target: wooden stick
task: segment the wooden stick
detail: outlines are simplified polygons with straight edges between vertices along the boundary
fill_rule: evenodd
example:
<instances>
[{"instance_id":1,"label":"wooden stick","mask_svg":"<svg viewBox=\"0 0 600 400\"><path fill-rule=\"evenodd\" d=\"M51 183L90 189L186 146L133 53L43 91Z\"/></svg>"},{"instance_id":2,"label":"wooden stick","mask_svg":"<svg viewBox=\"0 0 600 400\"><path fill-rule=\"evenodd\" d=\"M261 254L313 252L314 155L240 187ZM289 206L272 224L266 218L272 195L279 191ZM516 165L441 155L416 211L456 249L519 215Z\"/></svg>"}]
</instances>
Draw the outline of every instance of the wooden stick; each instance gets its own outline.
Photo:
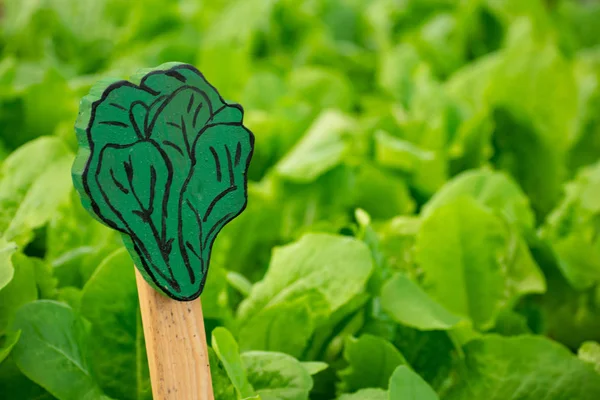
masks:
<instances>
[{"instance_id":1,"label":"wooden stick","mask_svg":"<svg viewBox=\"0 0 600 400\"><path fill-rule=\"evenodd\" d=\"M214 400L200 297L190 302L181 302L168 298L152 288L143 278L136 267L136 277L147 351L154 400Z\"/></svg>"}]
</instances>

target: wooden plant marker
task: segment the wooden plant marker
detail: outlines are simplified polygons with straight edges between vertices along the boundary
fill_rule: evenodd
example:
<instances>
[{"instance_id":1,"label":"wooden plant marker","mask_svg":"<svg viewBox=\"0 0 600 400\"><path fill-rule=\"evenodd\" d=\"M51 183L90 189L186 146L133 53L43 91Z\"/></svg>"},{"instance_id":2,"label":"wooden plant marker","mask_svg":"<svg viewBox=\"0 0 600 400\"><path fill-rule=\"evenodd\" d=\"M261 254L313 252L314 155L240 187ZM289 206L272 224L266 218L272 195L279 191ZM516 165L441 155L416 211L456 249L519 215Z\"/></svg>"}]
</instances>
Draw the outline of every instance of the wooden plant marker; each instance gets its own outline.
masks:
<instances>
[{"instance_id":1,"label":"wooden plant marker","mask_svg":"<svg viewBox=\"0 0 600 400\"><path fill-rule=\"evenodd\" d=\"M151 70L143 70L128 81L99 82L82 101L76 127L79 150L72 169L74 184L81 197L84 207L98 220L121 233L125 245L137 269L137 282L154 399L180 400L204 400L213 398L200 296L207 276L212 245L219 231L230 221L242 212L247 202L247 170L253 151L254 135L242 125L243 111L240 105L227 103L196 68L186 64L168 63Z\"/></svg>"}]
</instances>

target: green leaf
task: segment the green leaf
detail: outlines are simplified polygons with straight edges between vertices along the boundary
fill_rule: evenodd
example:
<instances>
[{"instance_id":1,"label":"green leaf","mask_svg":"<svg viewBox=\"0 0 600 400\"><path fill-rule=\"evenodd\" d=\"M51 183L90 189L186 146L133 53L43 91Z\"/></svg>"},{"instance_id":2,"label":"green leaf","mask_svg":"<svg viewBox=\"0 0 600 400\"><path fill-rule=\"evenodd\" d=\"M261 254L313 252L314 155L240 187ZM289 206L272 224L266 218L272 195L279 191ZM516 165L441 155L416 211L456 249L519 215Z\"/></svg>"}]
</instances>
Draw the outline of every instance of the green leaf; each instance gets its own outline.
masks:
<instances>
[{"instance_id":1,"label":"green leaf","mask_svg":"<svg viewBox=\"0 0 600 400\"><path fill-rule=\"evenodd\" d=\"M274 228L279 228L279 236L286 242L297 237L306 232L323 232L336 233L349 221L348 211L353 205L353 197L356 193L355 180L352 168L346 165L340 165L320 177L314 182L310 184L297 184L274 178L269 179L263 184L270 185L274 193L274 202L279 212L275 213L278 223ZM273 244L281 244L281 240Z\"/></svg>"},{"instance_id":2,"label":"green leaf","mask_svg":"<svg viewBox=\"0 0 600 400\"><path fill-rule=\"evenodd\" d=\"M252 109L269 110L276 106L278 99L285 94L286 87L282 77L270 72L260 72L250 76L242 94L242 104Z\"/></svg>"},{"instance_id":3,"label":"green leaf","mask_svg":"<svg viewBox=\"0 0 600 400\"><path fill-rule=\"evenodd\" d=\"M422 330L446 330L451 328L459 322L460 318L447 310L433 299L415 283L403 274L395 274L383 287L381 293L381 304L385 312L393 318L396 322Z\"/></svg>"},{"instance_id":4,"label":"green leaf","mask_svg":"<svg viewBox=\"0 0 600 400\"><path fill-rule=\"evenodd\" d=\"M283 353L255 351L241 353L241 357L246 373L248 380L261 400L307 400L310 391L313 385L312 379L309 373L303 365L293 357Z\"/></svg>"},{"instance_id":5,"label":"green leaf","mask_svg":"<svg viewBox=\"0 0 600 400\"><path fill-rule=\"evenodd\" d=\"M250 294L252 287L252 283L245 277L241 274L229 270L226 274L226 278L229 285L236 289L238 291L244 296L248 296Z\"/></svg>"},{"instance_id":6,"label":"green leaf","mask_svg":"<svg viewBox=\"0 0 600 400\"><path fill-rule=\"evenodd\" d=\"M69 176L69 168L72 161L72 154L60 139L52 137L44 137L26 144L13 153L5 160L0 169L0 234L8 241L14 241L21 245L29 242L33 230L46 224L52 215L62 203L66 201L73 185Z\"/></svg>"},{"instance_id":7,"label":"green leaf","mask_svg":"<svg viewBox=\"0 0 600 400\"><path fill-rule=\"evenodd\" d=\"M329 359L330 355L341 353L343 341L346 337L357 334L362 328L365 321L364 310L369 303L370 297L368 293L363 292L350 300L350 301L330 315L324 323L318 326L310 340L310 345L301 357L304 359Z\"/></svg>"},{"instance_id":8,"label":"green leaf","mask_svg":"<svg viewBox=\"0 0 600 400\"><path fill-rule=\"evenodd\" d=\"M432 297L451 312L471 319L478 328L492 327L496 315L504 303L505 295L503 269L500 257L506 246L506 231L499 219L469 198L461 198L433 211L423 222L416 241L416 258L425 274L423 286Z\"/></svg>"},{"instance_id":9,"label":"green leaf","mask_svg":"<svg viewBox=\"0 0 600 400\"><path fill-rule=\"evenodd\" d=\"M229 400L238 400L237 393L224 367L223 363L216 354L212 347L208 347L208 351L210 368L213 390L216 399Z\"/></svg>"},{"instance_id":10,"label":"green leaf","mask_svg":"<svg viewBox=\"0 0 600 400\"><path fill-rule=\"evenodd\" d=\"M92 377L89 364L84 355L84 346L86 338L86 331L82 320L77 317L71 308L60 303L44 300L27 303L19 309L14 320L13 329L21 331L21 337L13 349L12 355L19 369L29 378L47 390L60 400L101 399L109 399L102 394L99 387Z\"/></svg>"},{"instance_id":11,"label":"green leaf","mask_svg":"<svg viewBox=\"0 0 600 400\"><path fill-rule=\"evenodd\" d=\"M494 335L488 335L470 342L464 347L466 371L459 384L450 391L446 398L452 400L471 398L485 398L491 400L537 399L544 398L549 400L570 399L590 400L595 399L600 395L600 377L591 366L578 359L565 347L546 338L530 336L522 336L505 338Z\"/></svg>"},{"instance_id":12,"label":"green leaf","mask_svg":"<svg viewBox=\"0 0 600 400\"><path fill-rule=\"evenodd\" d=\"M329 368L328 364L324 362L314 361L309 361L305 362L301 362L302 365L309 374L310 375L315 375Z\"/></svg>"},{"instance_id":13,"label":"green leaf","mask_svg":"<svg viewBox=\"0 0 600 400\"><path fill-rule=\"evenodd\" d=\"M387 389L389 380L397 366L407 364L403 356L394 345L382 338L364 333L359 339L348 337L345 342L344 357L349 365L346 369L340 371L339 375L342 381L344 391L351 392L367 388L378 388Z\"/></svg>"},{"instance_id":14,"label":"green leaf","mask_svg":"<svg viewBox=\"0 0 600 400\"><path fill-rule=\"evenodd\" d=\"M249 181L248 192L249 198L252 199L243 213L223 229L214 245L211 264L226 270L233 270L242 274L251 281L255 281L261 278L264 271L259 266L268 265L271 247L279 240L281 232L281 203L276 200L273 188L268 184L259 184ZM253 235L247 235L247 232L253 232Z\"/></svg>"},{"instance_id":15,"label":"green leaf","mask_svg":"<svg viewBox=\"0 0 600 400\"><path fill-rule=\"evenodd\" d=\"M330 307L324 295L319 289L311 288L288 294L280 301L278 300L258 312L241 325L240 332L240 344L243 349L254 349L285 352L299 358L310 342L311 337L330 313ZM246 299L242 304L248 304ZM251 295L248 299L253 299Z\"/></svg>"},{"instance_id":16,"label":"green leaf","mask_svg":"<svg viewBox=\"0 0 600 400\"><path fill-rule=\"evenodd\" d=\"M240 323L240 344L243 349L268 350L281 351L299 357L307 345L312 332L338 309L364 290L366 282L373 268L370 252L365 244L353 238L322 234L307 234L294 243L274 250L268 270L263 280L253 286L250 296L241 303L238 312Z\"/></svg>"},{"instance_id":17,"label":"green leaf","mask_svg":"<svg viewBox=\"0 0 600 400\"><path fill-rule=\"evenodd\" d=\"M226 326L233 323L234 318L231 304L231 298L236 298L234 293L230 293L230 286L228 283L227 271L223 269L221 265L212 265L211 272L208 276L203 292L202 304L203 312L203 316L205 320L210 320L219 321L219 324Z\"/></svg>"},{"instance_id":18,"label":"green leaf","mask_svg":"<svg viewBox=\"0 0 600 400\"><path fill-rule=\"evenodd\" d=\"M81 301L83 293L82 289L77 288L68 286L59 289L56 298L59 301L65 303L75 310L80 310L81 306Z\"/></svg>"},{"instance_id":19,"label":"green leaf","mask_svg":"<svg viewBox=\"0 0 600 400\"><path fill-rule=\"evenodd\" d=\"M411 172L417 169L424 163L430 162L434 160L435 156L434 152L422 149L416 145L406 140L395 137L384 131L378 131L375 137L375 156L378 163L384 166L396 168L407 172Z\"/></svg>"},{"instance_id":20,"label":"green leaf","mask_svg":"<svg viewBox=\"0 0 600 400\"><path fill-rule=\"evenodd\" d=\"M510 231L508 241L508 247L505 256L504 263L506 267L505 275L506 279L505 284L509 303L514 304L523 295L531 293L545 293L547 288L545 278L537 263L527 245L524 238L514 231Z\"/></svg>"},{"instance_id":21,"label":"green leaf","mask_svg":"<svg viewBox=\"0 0 600 400\"><path fill-rule=\"evenodd\" d=\"M525 334L530 334L531 330L528 326L526 317L511 310L503 310L498 316L496 323L494 327L493 332L497 333L503 336L515 336Z\"/></svg>"},{"instance_id":22,"label":"green leaf","mask_svg":"<svg viewBox=\"0 0 600 400\"><path fill-rule=\"evenodd\" d=\"M414 269L414 260L415 252L414 245L422 220L417 216L399 216L394 218L376 226L376 230L382 257L383 257L386 266L387 265L393 270L405 271L409 272Z\"/></svg>"},{"instance_id":23,"label":"green leaf","mask_svg":"<svg viewBox=\"0 0 600 400\"><path fill-rule=\"evenodd\" d=\"M14 275L12 281L2 289L0 289L0 334L2 334L10 324L12 319L19 307L38 298L38 291L36 285L36 281L35 260L27 257L17 252L13 257Z\"/></svg>"},{"instance_id":24,"label":"green leaf","mask_svg":"<svg viewBox=\"0 0 600 400\"><path fill-rule=\"evenodd\" d=\"M600 150L600 117L596 111L600 100L600 92L597 85L600 81L600 51L597 49L590 49L589 51L585 51L576 58L575 62L576 72L580 94L579 96L580 114L576 139L569 151L567 164L571 172L575 172L583 167L597 162L597 155ZM592 13L583 12L587 16L594 18ZM597 15L600 11L600 7L596 11Z\"/></svg>"},{"instance_id":25,"label":"green leaf","mask_svg":"<svg viewBox=\"0 0 600 400\"><path fill-rule=\"evenodd\" d=\"M21 331L16 331L14 332L9 332L5 335L0 337L0 363L2 363L10 353L12 349L18 341L21 335Z\"/></svg>"},{"instance_id":26,"label":"green leaf","mask_svg":"<svg viewBox=\"0 0 600 400\"><path fill-rule=\"evenodd\" d=\"M70 201L66 203L55 212L47 227L46 234L46 249L45 258L51 265L53 273L59 281L60 286L73 286L82 287L92 274L96 268L109 253L123 246L122 241L117 232L109 229L92 218L82 206L77 194L73 191ZM52 290L51 285L47 289Z\"/></svg>"},{"instance_id":27,"label":"green leaf","mask_svg":"<svg viewBox=\"0 0 600 400\"><path fill-rule=\"evenodd\" d=\"M564 167L562 161L562 149L551 139L542 137L531 125L530 119L522 119L503 109L499 109L494 114L494 120L496 128L496 140L499 144L497 153L493 161L496 168L506 171L516 180L526 193L536 213L537 218L541 219L551 210L552 206L559 197L564 173Z\"/></svg>"},{"instance_id":28,"label":"green leaf","mask_svg":"<svg viewBox=\"0 0 600 400\"><path fill-rule=\"evenodd\" d=\"M84 287L81 296L80 312L92 325L86 349L94 375L99 384L108 395L120 399L142 400L151 398L151 394L148 368L133 264L125 249L120 249L107 256Z\"/></svg>"},{"instance_id":29,"label":"green leaf","mask_svg":"<svg viewBox=\"0 0 600 400\"><path fill-rule=\"evenodd\" d=\"M460 13L454 14L441 12L436 14L423 23L419 30L418 40L416 40L420 51L440 75L446 75L451 73L458 67L465 62L465 57L462 40L454 37L464 35L465 25L472 23L464 18Z\"/></svg>"},{"instance_id":30,"label":"green leaf","mask_svg":"<svg viewBox=\"0 0 600 400\"><path fill-rule=\"evenodd\" d=\"M226 328L218 327L212 331L212 347L219 358L225 370L237 392L239 397L244 398L255 396L255 390L249 382L239 351L238 345L230 332Z\"/></svg>"},{"instance_id":31,"label":"green leaf","mask_svg":"<svg viewBox=\"0 0 600 400\"><path fill-rule=\"evenodd\" d=\"M302 102L307 104L314 112L316 119L319 119L316 115L320 110L340 110L344 112L350 111L353 104L355 94L352 89L352 83L347 77L347 75L338 69L329 68L321 66L304 65L292 70L288 78L287 89L292 91L296 102Z\"/></svg>"},{"instance_id":32,"label":"green leaf","mask_svg":"<svg viewBox=\"0 0 600 400\"><path fill-rule=\"evenodd\" d=\"M123 77L138 66L178 60L196 65L221 94L244 105L244 124L257 134L257 143L248 172L248 207L222 230L214 242L202 303L208 335L218 326L229 327L243 350L275 350L295 357L280 368L246 371L250 386L262 381L278 397L285 389L306 399L305 372L314 373L310 399L383 400L426 397L402 392L428 383L443 399L576 400L600 397L591 385L599 374L580 376L581 368L597 369L597 344L600 340L600 198L598 164L600 149L600 2L564 0L371 0L297 1L293 0L127 1L4 0L1 7L0 66L0 354L0 398L10 400L52 400L57 398L24 375L15 364L15 333L4 328L17 309L37 297L65 302L89 321L89 333L79 347L100 390L117 399L138 398L135 359L144 362L141 338L130 265L122 254L121 271L103 261L123 246L120 233L92 219L73 190L69 200L52 207L54 185L68 182L50 171L78 145L72 130L80 98L100 76ZM179 218L180 190L192 167L178 152L207 125L243 122L239 108L230 106L201 78L183 83L170 64L144 71L102 101L102 91L115 81L104 81L84 99L78 129L82 138L93 110L112 109L131 130L103 124L94 128L95 151L119 141L136 153L155 137L160 157L147 165L172 167L171 191L156 173L156 207L167 199L169 217ZM165 230L172 247L169 256L185 266L184 251L199 271L200 231L194 218L200 204L228 187L229 181L217 182L212 151L198 141L195 148L208 156L197 157L192 179L205 190L184 194L195 207L183 208L182 239L170 228ZM366 353L355 381L374 376L389 356L400 352L407 362L398 379L398 392L372 387L345 394L339 373L349 367L344 355L346 338L375 335L387 350L380 360ZM217 354L208 348L215 399L241 400ZM334 237L343 243L330 253L330 240L316 239L313 247L271 259L272 254L297 245L307 233ZM551 338L569 347L554 358L556 344L523 350L522 334ZM48 364L57 354L37 353L35 361L54 382L63 382L59 368ZM193 90L191 85L208 95L194 122L196 99L187 111ZM363 265L356 241L367 244L371 269L362 280ZM139 154L132 154L132 170L152 176ZM39 335L66 324L47 316ZM225 147L214 149L221 165L228 164ZM489 332L506 336L489 350ZM477 345L486 349L477 365L473 361ZM135 188L153 188L151 182L134 181ZM115 160L128 161L128 155L114 150ZM147 108L127 101L139 95ZM78 385L67 372L65 388ZM115 178L123 179L123 170L112 168ZM208 121L211 104L218 120ZM107 200L114 202L122 193L116 190ZM14 239L4 236L11 222ZM138 197L145 203L150 198L147 190ZM202 137L215 138L208 127ZM189 130L177 130L182 119ZM154 130L144 134L154 118Z\"/></svg>"},{"instance_id":33,"label":"green leaf","mask_svg":"<svg viewBox=\"0 0 600 400\"><path fill-rule=\"evenodd\" d=\"M362 389L354 393L350 394L343 394L336 400L389 400L388 391L381 389L369 388L366 389Z\"/></svg>"},{"instance_id":34,"label":"green leaf","mask_svg":"<svg viewBox=\"0 0 600 400\"><path fill-rule=\"evenodd\" d=\"M502 55L502 62L494 78L494 88L498 101L507 105L518 115L523 115L530 119L542 138L549 141L555 140L550 147L553 151L564 151L561 146L572 141L575 134L574 122L578 117L578 102L574 101L559 108L555 107L556 102L566 97L577 98L578 90L573 65L561 53L557 45L551 40L539 40L534 31L535 27L530 20L522 19L511 26L508 35L507 46ZM546 85L552 82L555 86L551 89ZM546 179L552 180L553 176Z\"/></svg>"},{"instance_id":35,"label":"green leaf","mask_svg":"<svg viewBox=\"0 0 600 400\"><path fill-rule=\"evenodd\" d=\"M548 217L542 231L543 237L547 238L556 256L559 269L571 285L578 290L587 289L600 282L600 239L596 233L598 230L597 219L600 214L600 203L598 195L600 191L600 162L581 170L574 181L567 184L565 188L565 197L556 208Z\"/></svg>"},{"instance_id":36,"label":"green leaf","mask_svg":"<svg viewBox=\"0 0 600 400\"><path fill-rule=\"evenodd\" d=\"M168 295L179 300L192 300L200 295L206 279L212 245L219 231L243 210L247 201L247 171L253 147L254 137L242 124L242 110L239 105L228 104L194 67L186 64L168 63L151 70L143 70L131 79L140 85L124 81L99 83L82 102L76 127L80 148L72 169L75 186L81 196L84 207L104 224L121 232L125 244L143 276Z\"/></svg>"},{"instance_id":37,"label":"green leaf","mask_svg":"<svg viewBox=\"0 0 600 400\"><path fill-rule=\"evenodd\" d=\"M343 161L350 148L354 121L348 116L337 111L324 111L315 121L309 130L290 152L276 165L275 169L279 175L292 181L303 183L311 182Z\"/></svg>"},{"instance_id":38,"label":"green leaf","mask_svg":"<svg viewBox=\"0 0 600 400\"><path fill-rule=\"evenodd\" d=\"M557 255L559 263L558 264L567 279L574 288L582 290L589 288L600 281L600 247L596 246L596 243L591 243L584 233L578 232L573 232L567 237L553 241L553 248Z\"/></svg>"},{"instance_id":39,"label":"green leaf","mask_svg":"<svg viewBox=\"0 0 600 400\"><path fill-rule=\"evenodd\" d=\"M534 227L534 215L531 209L527 198L518 186L507 174L486 169L478 169L464 172L456 176L439 190L428 202L423 209L422 216L426 217L436 209L460 197L468 196L474 199L481 205L501 214L508 221L520 227L525 231L531 231Z\"/></svg>"},{"instance_id":40,"label":"green leaf","mask_svg":"<svg viewBox=\"0 0 600 400\"><path fill-rule=\"evenodd\" d=\"M393 373L390 379L389 388L389 399L422 400L439 400L439 398L435 391L417 374L408 367L406 366L399 366Z\"/></svg>"},{"instance_id":41,"label":"green leaf","mask_svg":"<svg viewBox=\"0 0 600 400\"><path fill-rule=\"evenodd\" d=\"M13 254L18 250L16 244L11 242L7 242L4 238L0 237L0 290L10 283L14 276L14 268L12 260Z\"/></svg>"},{"instance_id":42,"label":"green leaf","mask_svg":"<svg viewBox=\"0 0 600 400\"><path fill-rule=\"evenodd\" d=\"M66 120L73 121L78 100L66 76L63 69L44 63L34 62L31 58L27 61L18 56L10 75L10 86L2 89L3 104L2 125L6 127L6 134L2 135L5 142L13 149L41 136L52 135L60 123ZM37 20L43 14L46 18L46 23L52 23L52 16L44 8L38 15ZM41 37L30 31L29 38L36 37L39 41ZM41 49L31 55L38 59ZM16 43L10 39L13 50L9 52L15 51ZM31 24L31 26L37 25L37 29L41 29L41 24ZM7 19L18 18L7 15ZM8 52L4 57L11 57Z\"/></svg>"},{"instance_id":43,"label":"green leaf","mask_svg":"<svg viewBox=\"0 0 600 400\"><path fill-rule=\"evenodd\" d=\"M367 212L374 218L378 219L389 218L405 214L409 214L414 211L415 205L405 181L394 175L369 164L363 164L360 168L356 178L356 182L357 192L354 204Z\"/></svg>"},{"instance_id":44,"label":"green leaf","mask_svg":"<svg viewBox=\"0 0 600 400\"><path fill-rule=\"evenodd\" d=\"M19 369L15 363L13 357L9 355L0 365L0 387L2 387L2 393L5 398L12 399L24 399L47 400L53 400L57 399L41 387L26 377Z\"/></svg>"},{"instance_id":45,"label":"green leaf","mask_svg":"<svg viewBox=\"0 0 600 400\"><path fill-rule=\"evenodd\" d=\"M32 262L35 273L35 279L40 299L55 299L57 295L58 280L55 276L55 270L51 264L42 259L30 257L30 261Z\"/></svg>"},{"instance_id":46,"label":"green leaf","mask_svg":"<svg viewBox=\"0 0 600 400\"><path fill-rule=\"evenodd\" d=\"M566 59L552 37L536 34L535 18L522 18L512 23L507 33L505 48L494 54L480 59L452 77L448 85L450 91L471 102L472 110L493 110L492 115L495 125L493 138L494 154L491 160L496 167L509 172L527 194L538 217L543 217L548 213L559 196L565 173L564 159L566 151L576 135L579 115L579 96L573 63ZM557 109L556 104L568 97L575 100ZM511 1L503 4L518 7L517 3ZM535 1L536 7L543 7ZM541 12L545 19L547 13Z\"/></svg>"},{"instance_id":47,"label":"green leaf","mask_svg":"<svg viewBox=\"0 0 600 400\"><path fill-rule=\"evenodd\" d=\"M578 357L585 362L591 364L600 375L600 345L596 342L591 341L587 341L582 344L578 350Z\"/></svg>"},{"instance_id":48,"label":"green leaf","mask_svg":"<svg viewBox=\"0 0 600 400\"><path fill-rule=\"evenodd\" d=\"M415 114L409 122L403 120L408 135L399 137L382 130L375 133L375 159L379 165L398 170L408 175L410 184L421 193L427 196L431 196L447 180L448 168L444 147L445 141L443 126L447 121L439 121L446 119L447 110L438 108L446 106L438 106L440 93L435 94L427 92L427 96L434 97L421 100L424 108L420 110L421 104L415 105ZM424 111L431 107L437 109ZM429 115L430 111L434 117ZM425 135L420 133L426 131Z\"/></svg>"},{"instance_id":49,"label":"green leaf","mask_svg":"<svg viewBox=\"0 0 600 400\"><path fill-rule=\"evenodd\" d=\"M411 98L415 90L416 83L415 74L419 67L424 69L425 65L421 60L415 48L411 44L403 43L391 49L387 49L382 52L378 73L377 80L380 87L399 99L404 104L410 103Z\"/></svg>"}]
</instances>

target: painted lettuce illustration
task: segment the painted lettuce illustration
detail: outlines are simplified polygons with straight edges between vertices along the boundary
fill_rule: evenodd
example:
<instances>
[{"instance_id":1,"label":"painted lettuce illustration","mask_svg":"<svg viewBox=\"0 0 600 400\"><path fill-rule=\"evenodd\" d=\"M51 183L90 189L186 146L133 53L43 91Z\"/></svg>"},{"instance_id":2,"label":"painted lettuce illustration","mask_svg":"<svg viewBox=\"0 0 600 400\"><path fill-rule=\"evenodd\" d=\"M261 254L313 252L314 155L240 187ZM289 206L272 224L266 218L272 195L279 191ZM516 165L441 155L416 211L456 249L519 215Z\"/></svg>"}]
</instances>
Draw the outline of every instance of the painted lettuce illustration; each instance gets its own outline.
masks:
<instances>
[{"instance_id":1,"label":"painted lettuce illustration","mask_svg":"<svg viewBox=\"0 0 600 400\"><path fill-rule=\"evenodd\" d=\"M97 219L122 233L123 239L136 265L146 279L171 297L180 300L190 300L200 296L207 274L212 245L219 231L245 208L247 201L247 170L252 155L254 136L242 125L243 111L240 105L227 103L194 67L184 64L166 64L138 75L139 84L122 81L97 86L83 99L76 128L80 148L73 167L74 182L84 205Z\"/></svg>"}]
</instances>

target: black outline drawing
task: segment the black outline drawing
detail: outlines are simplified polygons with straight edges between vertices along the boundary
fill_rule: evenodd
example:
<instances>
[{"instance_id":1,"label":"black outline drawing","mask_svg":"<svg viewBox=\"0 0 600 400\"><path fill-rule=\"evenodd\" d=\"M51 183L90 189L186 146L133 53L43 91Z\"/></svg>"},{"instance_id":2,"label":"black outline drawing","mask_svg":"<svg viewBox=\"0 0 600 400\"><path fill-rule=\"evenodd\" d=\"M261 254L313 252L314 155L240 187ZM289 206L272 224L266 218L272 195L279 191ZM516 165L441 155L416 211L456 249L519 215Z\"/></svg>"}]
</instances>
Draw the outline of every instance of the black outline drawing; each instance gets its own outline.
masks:
<instances>
[{"instance_id":1,"label":"black outline drawing","mask_svg":"<svg viewBox=\"0 0 600 400\"><path fill-rule=\"evenodd\" d=\"M90 155L80 176L81 182L92 211L101 221L129 238L142 263L141 267L159 288L171 298L182 301L191 301L202 294L208 271L209 259L203 259L203 250L210 257L214 240L221 229L247 207L248 184L247 173L254 149L254 136L243 124L243 109L240 104L226 102L217 91L194 66L179 64L167 69L151 71L142 78L139 85L124 80L113 83L105 88L100 98L92 103L90 115L85 132ZM132 230L123 214L112 204L100 181L105 151L109 149L123 149L144 142L149 144L158 151L167 169L166 185L160 209L160 228L151 217L155 210L157 173L154 165L150 164L150 202L145 207L134 186L135 171L130 158L121 165L125 173L126 181L115 176L115 165L108 166L110 178L117 189L125 195L132 194L140 209L129 211L149 225L164 262L168 266L174 238L167 238L166 228L168 217L168 208L174 171L172 162L165 150L151 137L159 115L175 96L183 90L192 90L186 112L193 112L192 124L188 127L182 113L181 121L168 121L168 125L180 130L183 136L185 149L170 140L161 140L163 144L189 160L190 168L179 192L177 223L177 241L192 284L200 273L201 279L198 290L190 296L179 296L175 293L181 290L169 266L169 277L155 266L150 253L143 241ZM184 200L184 195L193 177L197 161L196 144L206 130L213 126L238 126L248 133L250 146L245 167L242 174L243 188L243 202L239 211L226 214L211 226L207 234L203 237L203 226L219 201L239 188L234 171L242 157L242 142L230 143L236 148L233 158L229 146L225 146L228 173L224 178L222 160L213 146L209 147L215 163L215 174L218 182L229 178L229 186L213 197L203 217L188 199ZM94 178L89 173L96 145L92 137L92 128L97 117L97 109L113 91L125 86L143 90L156 99L149 105L140 100L131 103L128 113L130 125L120 121L101 121L97 123L118 128L133 128L138 140L131 145L107 144L100 150ZM167 75L185 84L167 95L160 95L145 84L150 77L159 74ZM189 239L184 238L182 214L185 206L195 215L199 230L198 245L200 253L196 251ZM186 69L198 75L216 94L223 105L214 111L207 93L194 86L188 85L186 77L178 71ZM214 123L214 117L228 107L237 108L241 114L240 122L230 122ZM94 179L103 201L117 218L118 222L104 216L90 186L90 179ZM204 106L208 107L208 117L201 129L197 130L198 117ZM143 123L135 118L133 107L144 107L146 111ZM196 132L192 144L187 136L189 128ZM190 259L189 253L200 262L198 270ZM127 111L125 107L111 102L110 106L123 111ZM169 288L160 284L156 275L168 283ZM81 151L77 155L78 159L84 155ZM195 101L199 102L193 110Z\"/></svg>"}]
</instances>

